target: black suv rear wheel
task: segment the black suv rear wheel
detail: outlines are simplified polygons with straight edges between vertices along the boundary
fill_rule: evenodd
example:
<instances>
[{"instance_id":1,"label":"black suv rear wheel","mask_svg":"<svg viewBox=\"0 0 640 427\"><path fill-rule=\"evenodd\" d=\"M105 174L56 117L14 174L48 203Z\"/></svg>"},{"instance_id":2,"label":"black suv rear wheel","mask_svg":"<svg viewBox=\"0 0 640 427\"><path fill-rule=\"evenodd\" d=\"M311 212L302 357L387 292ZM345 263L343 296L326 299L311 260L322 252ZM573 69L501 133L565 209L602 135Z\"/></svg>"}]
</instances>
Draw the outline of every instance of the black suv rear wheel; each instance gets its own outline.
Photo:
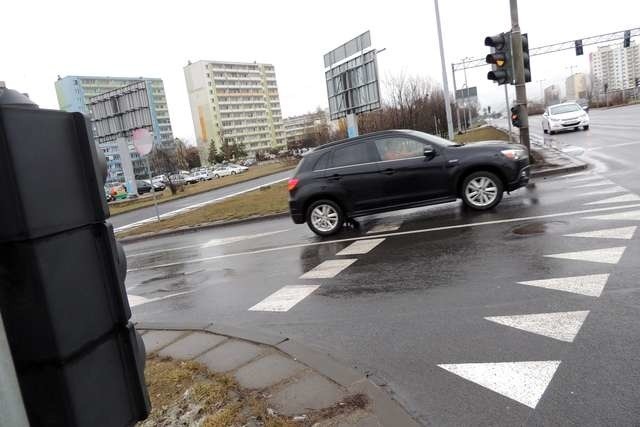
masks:
<instances>
[{"instance_id":1,"label":"black suv rear wheel","mask_svg":"<svg viewBox=\"0 0 640 427\"><path fill-rule=\"evenodd\" d=\"M309 228L316 234L322 236L328 236L337 233L342 227L345 219L342 209L336 202L326 199L318 200L312 203L307 210L306 215L306 222Z\"/></svg>"},{"instance_id":2,"label":"black suv rear wheel","mask_svg":"<svg viewBox=\"0 0 640 427\"><path fill-rule=\"evenodd\" d=\"M480 171L471 174L465 178L462 187L462 198L466 205L475 210L487 210L496 206L502 199L504 188L502 181L493 173L486 171Z\"/></svg>"}]
</instances>

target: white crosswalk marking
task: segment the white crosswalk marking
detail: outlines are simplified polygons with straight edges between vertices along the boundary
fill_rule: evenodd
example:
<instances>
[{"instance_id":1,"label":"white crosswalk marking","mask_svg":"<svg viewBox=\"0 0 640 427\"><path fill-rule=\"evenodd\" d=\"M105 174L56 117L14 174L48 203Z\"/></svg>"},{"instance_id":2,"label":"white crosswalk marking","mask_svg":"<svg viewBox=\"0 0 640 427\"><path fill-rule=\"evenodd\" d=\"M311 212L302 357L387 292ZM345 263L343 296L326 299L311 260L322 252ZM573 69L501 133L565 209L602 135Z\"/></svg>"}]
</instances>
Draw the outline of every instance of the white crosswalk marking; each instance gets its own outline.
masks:
<instances>
[{"instance_id":1,"label":"white crosswalk marking","mask_svg":"<svg viewBox=\"0 0 640 427\"><path fill-rule=\"evenodd\" d=\"M564 253L545 255L545 257L552 258L575 260L611 264L617 264L620 260L626 248L624 247L614 247L602 249L581 251Z\"/></svg>"},{"instance_id":2,"label":"white crosswalk marking","mask_svg":"<svg viewBox=\"0 0 640 427\"><path fill-rule=\"evenodd\" d=\"M523 285L574 293L589 296L596 297L600 296L609 278L609 274L597 274L593 275L588 275L538 280L519 282L518 283Z\"/></svg>"},{"instance_id":3,"label":"white crosswalk marking","mask_svg":"<svg viewBox=\"0 0 640 427\"><path fill-rule=\"evenodd\" d=\"M278 234L289 230L285 229L283 230L279 230L268 232L249 235L232 236L223 238L215 239L210 240L202 245L201 248L206 248L224 245L251 239L269 236Z\"/></svg>"},{"instance_id":4,"label":"white crosswalk marking","mask_svg":"<svg viewBox=\"0 0 640 427\"><path fill-rule=\"evenodd\" d=\"M357 241L348 246L336 254L337 256L366 254L385 240L384 238L380 239L373 239Z\"/></svg>"},{"instance_id":5,"label":"white crosswalk marking","mask_svg":"<svg viewBox=\"0 0 640 427\"><path fill-rule=\"evenodd\" d=\"M633 194L624 195L613 197L598 201L585 203L585 205L594 205L614 203L620 203L633 202L640 201L640 196Z\"/></svg>"},{"instance_id":6,"label":"white crosswalk marking","mask_svg":"<svg viewBox=\"0 0 640 427\"><path fill-rule=\"evenodd\" d=\"M523 361L521 362L479 363L449 364L442 364L438 366L465 379L525 405L531 408L535 408L562 361Z\"/></svg>"},{"instance_id":7,"label":"white crosswalk marking","mask_svg":"<svg viewBox=\"0 0 640 427\"><path fill-rule=\"evenodd\" d=\"M386 223L378 224L373 227L368 231L367 230L367 234L373 234L377 233L390 232L398 230L401 226L403 222L398 222L400 223Z\"/></svg>"},{"instance_id":8,"label":"white crosswalk marking","mask_svg":"<svg viewBox=\"0 0 640 427\"><path fill-rule=\"evenodd\" d=\"M144 304L150 300L144 297L130 294L129 294L127 295L130 307L134 307L139 305Z\"/></svg>"},{"instance_id":9,"label":"white crosswalk marking","mask_svg":"<svg viewBox=\"0 0 640 427\"><path fill-rule=\"evenodd\" d=\"M624 239L628 240L632 238L637 228L636 226L632 226L628 227L624 227L607 229L598 230L594 231L577 233L563 235L565 237L597 238L612 239Z\"/></svg>"},{"instance_id":10,"label":"white crosswalk marking","mask_svg":"<svg viewBox=\"0 0 640 427\"><path fill-rule=\"evenodd\" d=\"M589 188L594 187L598 187L607 185L611 186L612 185L617 185L613 182L608 180L603 180L603 181L595 183L591 183L574 186L570 187L572 189Z\"/></svg>"},{"instance_id":11,"label":"white crosswalk marking","mask_svg":"<svg viewBox=\"0 0 640 427\"><path fill-rule=\"evenodd\" d=\"M586 217L583 219L606 220L634 220L632 221L640 220L640 210L635 210L633 211L628 211L619 213L602 215Z\"/></svg>"},{"instance_id":12,"label":"white crosswalk marking","mask_svg":"<svg viewBox=\"0 0 640 427\"><path fill-rule=\"evenodd\" d=\"M598 195L603 195L621 193L626 193L629 191L628 190L624 188L619 186L614 186L616 187L612 187L605 189L597 190L585 193L581 193L577 196L582 197Z\"/></svg>"},{"instance_id":13,"label":"white crosswalk marking","mask_svg":"<svg viewBox=\"0 0 640 427\"><path fill-rule=\"evenodd\" d=\"M283 287L249 309L251 311L259 311L286 312L316 290L320 285L293 285Z\"/></svg>"},{"instance_id":14,"label":"white crosswalk marking","mask_svg":"<svg viewBox=\"0 0 640 427\"><path fill-rule=\"evenodd\" d=\"M574 184L591 181L598 180L602 180L603 178L602 176L594 175L590 175L588 176L582 176L574 178L567 178L566 181L567 183Z\"/></svg>"},{"instance_id":15,"label":"white crosswalk marking","mask_svg":"<svg viewBox=\"0 0 640 427\"><path fill-rule=\"evenodd\" d=\"M485 317L485 319L496 323L563 341L568 342L572 342L579 331L589 312L590 311L574 311L570 312L544 313L521 315L505 316Z\"/></svg>"},{"instance_id":16,"label":"white crosswalk marking","mask_svg":"<svg viewBox=\"0 0 640 427\"><path fill-rule=\"evenodd\" d=\"M300 277L302 279L313 279L332 278L348 267L352 264L358 260L356 259L338 259L336 260L329 260L325 261L313 269L307 272Z\"/></svg>"}]
</instances>

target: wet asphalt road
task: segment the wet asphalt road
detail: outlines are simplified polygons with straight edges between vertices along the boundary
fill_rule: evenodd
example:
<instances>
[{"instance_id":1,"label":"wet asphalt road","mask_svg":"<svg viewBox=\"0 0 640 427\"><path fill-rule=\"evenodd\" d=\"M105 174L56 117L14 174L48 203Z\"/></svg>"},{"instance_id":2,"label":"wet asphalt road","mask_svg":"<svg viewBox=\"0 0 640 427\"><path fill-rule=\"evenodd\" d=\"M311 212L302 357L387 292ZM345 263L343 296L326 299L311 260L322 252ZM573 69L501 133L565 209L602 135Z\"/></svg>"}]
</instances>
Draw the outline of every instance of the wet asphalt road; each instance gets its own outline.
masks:
<instances>
[{"instance_id":1,"label":"wet asphalt road","mask_svg":"<svg viewBox=\"0 0 640 427\"><path fill-rule=\"evenodd\" d=\"M640 421L640 231L631 228L640 225L640 173L633 163L640 159L640 142L636 130L624 131L606 128L612 120L618 120L622 129L633 128L640 109L630 108L592 112L592 130L553 136L554 140L595 165L584 173L535 181L535 187L514 192L493 212L473 213L457 203L363 218L358 229L344 231L333 239L318 239L306 227L293 225L287 217L126 244L129 263L127 285L136 321L210 321L287 336L331 353L338 359L372 375L424 425L637 425ZM583 316L570 338L552 338L554 325L543 324L537 333L490 321L486 317L578 312ZM320 286L285 312L248 310L261 301L273 301L273 294L285 286ZM357 260L330 278L307 279L299 277L328 260ZM606 277L600 287L579 293L567 291L572 276ZM337 255L357 240L384 239L365 254ZM519 284L523 282L553 279L563 290ZM582 237L566 235L612 229L607 238ZM367 234L383 224L389 231Z\"/></svg>"},{"instance_id":2,"label":"wet asphalt road","mask_svg":"<svg viewBox=\"0 0 640 427\"><path fill-rule=\"evenodd\" d=\"M203 193L159 204L158 206L160 215L190 206L233 194L242 191L263 185L290 177L292 171L285 171L259 178ZM125 226L139 221L154 217L155 215L155 209L153 205L152 206L133 211L111 216L109 221L113 224L114 228Z\"/></svg>"}]
</instances>

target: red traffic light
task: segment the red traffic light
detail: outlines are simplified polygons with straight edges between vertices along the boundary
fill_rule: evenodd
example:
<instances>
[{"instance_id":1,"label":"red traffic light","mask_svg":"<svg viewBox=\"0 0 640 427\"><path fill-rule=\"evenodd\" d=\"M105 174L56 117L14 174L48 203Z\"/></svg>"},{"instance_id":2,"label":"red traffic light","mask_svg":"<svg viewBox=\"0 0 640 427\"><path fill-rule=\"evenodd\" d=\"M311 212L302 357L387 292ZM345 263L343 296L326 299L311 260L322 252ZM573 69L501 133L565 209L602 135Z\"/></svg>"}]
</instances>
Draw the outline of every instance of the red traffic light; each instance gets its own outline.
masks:
<instances>
[{"instance_id":1,"label":"red traffic light","mask_svg":"<svg viewBox=\"0 0 640 427\"><path fill-rule=\"evenodd\" d=\"M493 47L497 50L500 50L504 48L505 42L506 42L504 33L500 33L500 34L493 36L489 36L485 38L484 43L485 46Z\"/></svg>"}]
</instances>

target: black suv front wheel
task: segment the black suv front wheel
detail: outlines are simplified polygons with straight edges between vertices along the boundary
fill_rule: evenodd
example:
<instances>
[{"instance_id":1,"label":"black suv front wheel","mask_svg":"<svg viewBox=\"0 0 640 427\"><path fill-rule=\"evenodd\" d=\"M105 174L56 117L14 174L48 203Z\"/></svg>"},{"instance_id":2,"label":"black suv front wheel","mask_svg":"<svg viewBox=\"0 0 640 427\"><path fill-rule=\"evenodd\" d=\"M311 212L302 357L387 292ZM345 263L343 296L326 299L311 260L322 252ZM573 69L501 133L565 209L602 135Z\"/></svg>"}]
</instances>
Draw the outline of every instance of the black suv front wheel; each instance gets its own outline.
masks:
<instances>
[{"instance_id":1,"label":"black suv front wheel","mask_svg":"<svg viewBox=\"0 0 640 427\"><path fill-rule=\"evenodd\" d=\"M487 210L492 208L498 204L502 198L504 190L502 181L493 173L485 171L480 171L471 174L465 178L462 187L462 198L466 205L475 210Z\"/></svg>"},{"instance_id":2,"label":"black suv front wheel","mask_svg":"<svg viewBox=\"0 0 640 427\"><path fill-rule=\"evenodd\" d=\"M331 200L319 200L312 203L307 210L306 217L306 222L309 228L316 234L322 236L328 236L337 233L342 227L345 219L341 207L335 202Z\"/></svg>"}]
</instances>

